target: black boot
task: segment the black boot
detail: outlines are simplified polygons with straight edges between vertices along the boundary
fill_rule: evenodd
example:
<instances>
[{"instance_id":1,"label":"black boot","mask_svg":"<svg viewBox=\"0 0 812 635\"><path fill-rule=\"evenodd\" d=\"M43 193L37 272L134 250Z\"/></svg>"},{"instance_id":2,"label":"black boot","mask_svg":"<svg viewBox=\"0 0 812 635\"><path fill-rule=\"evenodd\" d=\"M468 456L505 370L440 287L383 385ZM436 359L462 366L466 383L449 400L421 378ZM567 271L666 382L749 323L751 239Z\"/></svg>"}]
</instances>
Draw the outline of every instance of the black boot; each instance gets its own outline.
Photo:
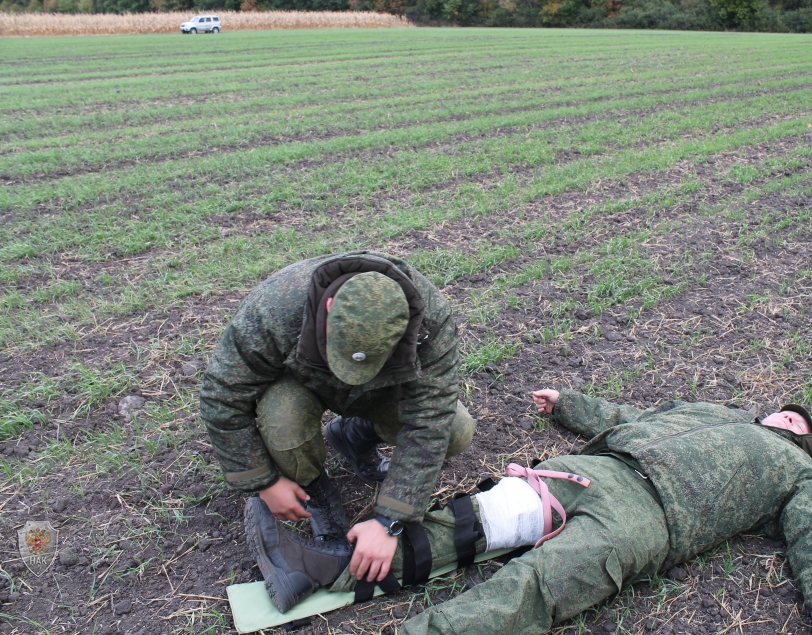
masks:
<instances>
[{"instance_id":1,"label":"black boot","mask_svg":"<svg viewBox=\"0 0 812 635\"><path fill-rule=\"evenodd\" d=\"M245 515L245 526L248 545L265 580L265 585L274 604L281 613L285 613L298 603L308 597L319 588L333 583L350 562L352 549L347 541L304 539L292 531L286 530L272 515L263 501L256 495L247 500Z\"/></svg>"},{"instance_id":2,"label":"black boot","mask_svg":"<svg viewBox=\"0 0 812 635\"><path fill-rule=\"evenodd\" d=\"M339 416L328 423L324 429L324 436L334 449L348 459L357 475L362 479L368 482L379 482L384 480L388 472L390 460L382 455L377 449L377 444L383 442L375 432L371 422L356 416L347 418Z\"/></svg>"},{"instance_id":3,"label":"black boot","mask_svg":"<svg viewBox=\"0 0 812 635\"><path fill-rule=\"evenodd\" d=\"M311 513L310 521L314 538L321 540L343 540L350 529L350 525L340 499L339 494L324 471L320 476L309 485L303 488L310 497L306 505L307 511Z\"/></svg>"}]
</instances>

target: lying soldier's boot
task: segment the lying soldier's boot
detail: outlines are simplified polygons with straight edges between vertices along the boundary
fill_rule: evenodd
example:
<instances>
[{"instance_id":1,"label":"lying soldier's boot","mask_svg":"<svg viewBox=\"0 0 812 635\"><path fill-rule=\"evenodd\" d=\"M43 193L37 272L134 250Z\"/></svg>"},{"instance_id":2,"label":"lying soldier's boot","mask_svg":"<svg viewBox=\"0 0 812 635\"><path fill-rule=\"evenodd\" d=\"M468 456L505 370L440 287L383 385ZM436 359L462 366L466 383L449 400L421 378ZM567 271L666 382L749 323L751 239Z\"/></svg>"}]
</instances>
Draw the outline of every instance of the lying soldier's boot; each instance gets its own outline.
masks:
<instances>
[{"instance_id":1,"label":"lying soldier's boot","mask_svg":"<svg viewBox=\"0 0 812 635\"><path fill-rule=\"evenodd\" d=\"M311 513L310 519L313 535L318 540L343 540L350 529L350 525L340 499L339 494L324 471L316 480L303 489L310 497L306 504L307 511Z\"/></svg>"},{"instance_id":2,"label":"lying soldier's boot","mask_svg":"<svg viewBox=\"0 0 812 635\"><path fill-rule=\"evenodd\" d=\"M248 499L245 512L245 525L248 544L265 580L265 585L274 604L281 613L285 613L320 587L332 584L351 561L352 549L347 541L303 539L294 532L285 529L272 515L263 501L257 495Z\"/></svg>"},{"instance_id":3,"label":"lying soldier's boot","mask_svg":"<svg viewBox=\"0 0 812 635\"><path fill-rule=\"evenodd\" d=\"M346 418L339 416L328 423L324 429L324 436L334 449L348 459L357 475L362 479L368 482L379 482L384 480L388 472L390 460L382 455L377 449L377 445L382 441L375 432L371 422L357 416Z\"/></svg>"}]
</instances>

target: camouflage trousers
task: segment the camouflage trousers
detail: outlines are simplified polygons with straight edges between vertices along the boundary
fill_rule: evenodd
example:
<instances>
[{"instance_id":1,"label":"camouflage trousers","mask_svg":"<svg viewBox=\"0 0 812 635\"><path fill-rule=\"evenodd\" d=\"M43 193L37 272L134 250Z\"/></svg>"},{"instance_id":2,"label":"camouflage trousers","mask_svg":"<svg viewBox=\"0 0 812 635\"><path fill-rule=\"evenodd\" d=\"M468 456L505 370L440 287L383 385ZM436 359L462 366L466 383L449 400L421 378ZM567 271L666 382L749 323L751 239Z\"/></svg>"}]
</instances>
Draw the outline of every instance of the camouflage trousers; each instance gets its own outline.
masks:
<instances>
[{"instance_id":1,"label":"camouflage trousers","mask_svg":"<svg viewBox=\"0 0 812 635\"><path fill-rule=\"evenodd\" d=\"M291 375L284 375L267 390L257 406L257 426L271 457L283 475L303 486L310 484L322 472L326 454L321 421L322 415L328 408L317 394L302 385ZM356 400L343 412L337 412L346 417L359 416L372 422L375 431L386 444L395 445L401 426L399 418L400 387L394 386L366 393ZM446 457L454 456L464 451L470 444L476 429L476 421L458 400L456 414L451 424L451 435Z\"/></svg>"},{"instance_id":2,"label":"camouflage trousers","mask_svg":"<svg viewBox=\"0 0 812 635\"><path fill-rule=\"evenodd\" d=\"M457 562L457 557L454 542L455 515L449 506L438 511L429 512L424 516L423 526L427 534L432 556L432 568L434 569ZM350 591L354 590L356 580L349 573L348 567L331 586L331 591L335 592ZM402 543L399 541L391 567L392 572L396 578L401 579L403 574L403 566ZM486 549L486 541L484 537L476 542L476 553L483 553ZM475 514L479 517L479 508L476 499L472 497L472 501Z\"/></svg>"},{"instance_id":3,"label":"camouflage trousers","mask_svg":"<svg viewBox=\"0 0 812 635\"><path fill-rule=\"evenodd\" d=\"M566 456L542 462L540 469L578 473L592 479L588 489L565 481L546 479L551 491L559 500L568 514L567 526L560 535L508 563L489 580L444 603L429 609L404 624L400 631L404 635L444 634L467 635L536 635L548 631L554 624L575 616L590 607L616 595L624 585L657 573L669 552L669 537L664 513L652 488L630 468L617 459L601 456ZM453 534L453 513L448 509L426 514L424 525L429 535L435 567L455 561ZM333 587L339 591L353 586L346 571ZM392 567L396 576L401 575L402 559L399 549ZM477 543L478 554L485 549L484 539Z\"/></svg>"}]
</instances>

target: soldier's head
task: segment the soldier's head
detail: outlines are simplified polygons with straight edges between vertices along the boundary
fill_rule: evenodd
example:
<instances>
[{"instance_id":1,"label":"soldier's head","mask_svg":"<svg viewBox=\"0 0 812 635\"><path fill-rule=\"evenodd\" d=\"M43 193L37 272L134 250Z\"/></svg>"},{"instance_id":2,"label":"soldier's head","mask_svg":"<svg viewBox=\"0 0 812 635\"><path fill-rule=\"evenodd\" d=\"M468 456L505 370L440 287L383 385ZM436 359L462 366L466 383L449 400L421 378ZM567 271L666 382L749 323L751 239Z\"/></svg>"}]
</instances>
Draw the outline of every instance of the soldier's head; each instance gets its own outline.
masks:
<instances>
[{"instance_id":1,"label":"soldier's head","mask_svg":"<svg viewBox=\"0 0 812 635\"><path fill-rule=\"evenodd\" d=\"M326 307L328 312L326 346L328 365L335 376L345 384L358 385L366 383L377 375L406 331L410 317L410 308L404 292L399 284L385 275L375 272L367 272L353 276L340 287L333 297L326 300Z\"/></svg>"},{"instance_id":2,"label":"soldier's head","mask_svg":"<svg viewBox=\"0 0 812 635\"><path fill-rule=\"evenodd\" d=\"M790 431L797 435L804 435L812 433L812 417L804 407L796 404L787 404L778 412L772 414L762 420L762 425L783 429Z\"/></svg>"}]
</instances>

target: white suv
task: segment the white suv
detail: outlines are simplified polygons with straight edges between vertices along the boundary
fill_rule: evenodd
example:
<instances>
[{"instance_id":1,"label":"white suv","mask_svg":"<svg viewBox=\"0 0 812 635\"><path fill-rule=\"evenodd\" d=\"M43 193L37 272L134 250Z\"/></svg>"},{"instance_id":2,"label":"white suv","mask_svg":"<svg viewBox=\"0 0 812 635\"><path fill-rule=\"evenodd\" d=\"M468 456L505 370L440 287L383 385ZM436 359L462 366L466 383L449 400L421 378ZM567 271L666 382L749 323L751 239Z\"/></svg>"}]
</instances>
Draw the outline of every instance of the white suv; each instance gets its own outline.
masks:
<instances>
[{"instance_id":1,"label":"white suv","mask_svg":"<svg viewBox=\"0 0 812 635\"><path fill-rule=\"evenodd\" d=\"M220 32L221 26L219 17L215 15L202 15L195 16L190 20L181 24L180 27L182 33L187 33L196 34L199 32L208 32L216 34Z\"/></svg>"}]
</instances>

